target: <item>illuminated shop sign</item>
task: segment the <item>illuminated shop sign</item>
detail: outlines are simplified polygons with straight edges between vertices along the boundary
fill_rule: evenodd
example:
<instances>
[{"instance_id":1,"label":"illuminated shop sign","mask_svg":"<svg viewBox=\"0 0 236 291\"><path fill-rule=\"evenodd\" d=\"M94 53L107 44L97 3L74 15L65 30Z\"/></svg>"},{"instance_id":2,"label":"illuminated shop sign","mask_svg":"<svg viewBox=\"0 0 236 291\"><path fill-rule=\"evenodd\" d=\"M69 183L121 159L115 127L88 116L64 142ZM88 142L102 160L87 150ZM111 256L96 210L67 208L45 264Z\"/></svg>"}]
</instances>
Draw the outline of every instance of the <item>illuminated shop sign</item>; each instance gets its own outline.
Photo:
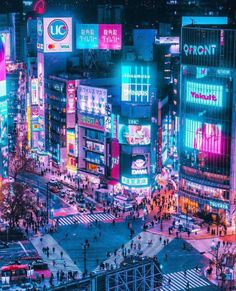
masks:
<instances>
[{"instance_id":1,"label":"illuminated shop sign","mask_svg":"<svg viewBox=\"0 0 236 291\"><path fill-rule=\"evenodd\" d=\"M69 18L43 18L43 34L44 48L44 52L48 53L61 52L72 52L72 18L67 17Z\"/></svg>"},{"instance_id":2,"label":"illuminated shop sign","mask_svg":"<svg viewBox=\"0 0 236 291\"><path fill-rule=\"evenodd\" d=\"M121 179L121 183L125 185L132 186L147 186L148 184L148 178L129 178L122 176Z\"/></svg>"},{"instance_id":3,"label":"illuminated shop sign","mask_svg":"<svg viewBox=\"0 0 236 291\"><path fill-rule=\"evenodd\" d=\"M105 168L101 166L89 163L87 163L86 168L87 170L95 173L104 175L105 173Z\"/></svg>"},{"instance_id":4,"label":"illuminated shop sign","mask_svg":"<svg viewBox=\"0 0 236 291\"><path fill-rule=\"evenodd\" d=\"M119 131L118 136L119 141L121 144L140 145L146 145L150 144L151 125L129 125L119 124Z\"/></svg>"},{"instance_id":5,"label":"illuminated shop sign","mask_svg":"<svg viewBox=\"0 0 236 291\"><path fill-rule=\"evenodd\" d=\"M76 145L75 130L73 129L67 129L67 155L76 156Z\"/></svg>"},{"instance_id":6,"label":"illuminated shop sign","mask_svg":"<svg viewBox=\"0 0 236 291\"><path fill-rule=\"evenodd\" d=\"M120 178L120 146L118 142L118 140L114 139L111 144L111 165L111 177L114 179L119 180Z\"/></svg>"},{"instance_id":7,"label":"illuminated shop sign","mask_svg":"<svg viewBox=\"0 0 236 291\"><path fill-rule=\"evenodd\" d=\"M121 50L122 46L122 28L121 24L84 24L76 23L76 49L92 49L117 50Z\"/></svg>"},{"instance_id":8,"label":"illuminated shop sign","mask_svg":"<svg viewBox=\"0 0 236 291\"><path fill-rule=\"evenodd\" d=\"M219 124L202 123L202 122L189 119L186 119L185 146L191 148L196 149L200 151L205 152L217 154L222 154L221 148L222 140L222 126Z\"/></svg>"},{"instance_id":9,"label":"illuminated shop sign","mask_svg":"<svg viewBox=\"0 0 236 291\"><path fill-rule=\"evenodd\" d=\"M184 44L183 46L183 50L186 56L192 56L190 55L197 56L208 56L215 55L216 51L216 46L215 44L209 45L198 45Z\"/></svg>"},{"instance_id":10,"label":"illuminated shop sign","mask_svg":"<svg viewBox=\"0 0 236 291\"><path fill-rule=\"evenodd\" d=\"M223 105L223 86L219 85L213 85L205 83L191 82L187 81L186 86L186 101L191 103L200 104L211 106L222 107Z\"/></svg>"},{"instance_id":11,"label":"illuminated shop sign","mask_svg":"<svg viewBox=\"0 0 236 291\"><path fill-rule=\"evenodd\" d=\"M150 101L150 93L151 77L150 68L149 66L133 65L122 65L121 71L122 85L121 100L123 101L130 102L134 102L141 103L146 102L146 103Z\"/></svg>"},{"instance_id":12,"label":"illuminated shop sign","mask_svg":"<svg viewBox=\"0 0 236 291\"><path fill-rule=\"evenodd\" d=\"M76 105L76 94L75 81L68 81L67 84L67 113L75 113Z\"/></svg>"},{"instance_id":13,"label":"illuminated shop sign","mask_svg":"<svg viewBox=\"0 0 236 291\"><path fill-rule=\"evenodd\" d=\"M225 203L216 201L209 201L209 205L213 208L228 210L229 210L229 205Z\"/></svg>"},{"instance_id":14,"label":"illuminated shop sign","mask_svg":"<svg viewBox=\"0 0 236 291\"><path fill-rule=\"evenodd\" d=\"M209 16L198 16L193 15L189 16L183 16L182 19L182 26L191 25L191 24L198 25L209 25L214 24L218 25L223 24L228 24L228 19L227 17Z\"/></svg>"},{"instance_id":15,"label":"illuminated shop sign","mask_svg":"<svg viewBox=\"0 0 236 291\"><path fill-rule=\"evenodd\" d=\"M90 128L104 131L104 117L96 117L92 115L87 115L89 114L84 115L80 114L79 117L79 125L82 126Z\"/></svg>"},{"instance_id":16,"label":"illuminated shop sign","mask_svg":"<svg viewBox=\"0 0 236 291\"><path fill-rule=\"evenodd\" d=\"M149 155L147 154L138 154L136 155L132 155L131 173L133 175L144 175L148 174L149 170Z\"/></svg>"},{"instance_id":17,"label":"illuminated shop sign","mask_svg":"<svg viewBox=\"0 0 236 291\"><path fill-rule=\"evenodd\" d=\"M91 113L99 115L105 115L106 113L107 93L107 89L91 87L89 86L84 86L80 85L78 89L78 102L80 110L89 113Z\"/></svg>"},{"instance_id":18,"label":"illuminated shop sign","mask_svg":"<svg viewBox=\"0 0 236 291\"><path fill-rule=\"evenodd\" d=\"M31 101L32 105L38 105L39 101L38 90L38 80L39 79L35 78L31 80Z\"/></svg>"}]
</instances>

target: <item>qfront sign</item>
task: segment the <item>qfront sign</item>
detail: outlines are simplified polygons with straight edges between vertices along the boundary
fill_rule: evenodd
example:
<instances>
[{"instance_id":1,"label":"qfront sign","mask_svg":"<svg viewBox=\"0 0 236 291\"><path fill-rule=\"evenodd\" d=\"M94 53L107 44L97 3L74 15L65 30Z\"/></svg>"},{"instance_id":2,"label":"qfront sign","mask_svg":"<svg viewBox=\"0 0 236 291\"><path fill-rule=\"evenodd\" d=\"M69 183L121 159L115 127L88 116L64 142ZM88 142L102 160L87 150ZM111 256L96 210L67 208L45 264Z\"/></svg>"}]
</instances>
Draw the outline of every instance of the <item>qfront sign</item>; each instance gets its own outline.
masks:
<instances>
[{"instance_id":1,"label":"qfront sign","mask_svg":"<svg viewBox=\"0 0 236 291\"><path fill-rule=\"evenodd\" d=\"M72 18L67 17L69 18L43 18L43 42L44 52L48 53L63 52L72 52ZM39 30L38 33L39 35Z\"/></svg>"},{"instance_id":2,"label":"qfront sign","mask_svg":"<svg viewBox=\"0 0 236 291\"><path fill-rule=\"evenodd\" d=\"M207 45L200 45L184 44L183 47L184 54L187 56L212 56L216 54L216 46L215 44Z\"/></svg>"}]
</instances>

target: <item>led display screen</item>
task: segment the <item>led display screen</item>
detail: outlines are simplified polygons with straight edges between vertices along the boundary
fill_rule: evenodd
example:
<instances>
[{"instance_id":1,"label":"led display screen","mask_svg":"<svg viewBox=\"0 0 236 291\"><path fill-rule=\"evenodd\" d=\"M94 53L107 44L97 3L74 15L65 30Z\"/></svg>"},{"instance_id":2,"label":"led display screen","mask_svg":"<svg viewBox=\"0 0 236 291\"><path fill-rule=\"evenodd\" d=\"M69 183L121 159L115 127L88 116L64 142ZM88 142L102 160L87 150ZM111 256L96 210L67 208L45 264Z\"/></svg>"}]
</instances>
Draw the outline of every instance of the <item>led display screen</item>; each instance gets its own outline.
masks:
<instances>
[{"instance_id":1,"label":"led display screen","mask_svg":"<svg viewBox=\"0 0 236 291\"><path fill-rule=\"evenodd\" d=\"M75 130L73 129L67 129L67 155L76 156L76 148L75 143L76 145L75 136Z\"/></svg>"},{"instance_id":2,"label":"led display screen","mask_svg":"<svg viewBox=\"0 0 236 291\"><path fill-rule=\"evenodd\" d=\"M138 145L146 145L150 144L150 138L151 126L149 125L129 125L119 124L119 135L118 133L119 139L119 143L123 144Z\"/></svg>"},{"instance_id":3,"label":"led display screen","mask_svg":"<svg viewBox=\"0 0 236 291\"><path fill-rule=\"evenodd\" d=\"M150 163L149 158L149 154L134 154L136 155L132 155L131 170L131 174L134 175L147 175L149 172Z\"/></svg>"},{"instance_id":4,"label":"led display screen","mask_svg":"<svg viewBox=\"0 0 236 291\"><path fill-rule=\"evenodd\" d=\"M72 18L67 17L67 18L63 17L65 18L43 18L43 41L44 51L45 53L66 52L72 52Z\"/></svg>"},{"instance_id":5,"label":"led display screen","mask_svg":"<svg viewBox=\"0 0 236 291\"><path fill-rule=\"evenodd\" d=\"M186 84L186 101L191 103L200 104L211 106L222 107L223 103L223 86L217 85L208 84L204 83L192 82L187 81Z\"/></svg>"},{"instance_id":6,"label":"led display screen","mask_svg":"<svg viewBox=\"0 0 236 291\"><path fill-rule=\"evenodd\" d=\"M99 34L98 28L98 24L81 24L77 23L76 26L76 48L79 49L98 49L99 44L98 40L99 40L98 32Z\"/></svg>"},{"instance_id":7,"label":"led display screen","mask_svg":"<svg viewBox=\"0 0 236 291\"><path fill-rule=\"evenodd\" d=\"M78 121L80 126L104 131L104 117L102 116L96 116L88 114L79 114L79 119Z\"/></svg>"},{"instance_id":8,"label":"led display screen","mask_svg":"<svg viewBox=\"0 0 236 291\"><path fill-rule=\"evenodd\" d=\"M122 24L82 24L76 23L76 49L91 49L112 50L121 50L122 46Z\"/></svg>"},{"instance_id":9,"label":"led display screen","mask_svg":"<svg viewBox=\"0 0 236 291\"><path fill-rule=\"evenodd\" d=\"M185 146L188 147L199 150L199 151L212 153L217 154L221 154L222 134L222 128L220 124L216 124L202 123L203 122L187 119L186 120L186 127L185 142Z\"/></svg>"},{"instance_id":10,"label":"led display screen","mask_svg":"<svg viewBox=\"0 0 236 291\"><path fill-rule=\"evenodd\" d=\"M121 100L123 101L130 102L145 103L149 102L150 98L150 94L151 76L150 67L148 66L136 65L122 65L121 70L121 81L122 85Z\"/></svg>"},{"instance_id":11,"label":"led display screen","mask_svg":"<svg viewBox=\"0 0 236 291\"><path fill-rule=\"evenodd\" d=\"M78 102L80 110L84 112L91 113L97 115L105 115L106 111L107 95L107 89L91 87L89 86L84 86L80 85L78 89Z\"/></svg>"}]
</instances>

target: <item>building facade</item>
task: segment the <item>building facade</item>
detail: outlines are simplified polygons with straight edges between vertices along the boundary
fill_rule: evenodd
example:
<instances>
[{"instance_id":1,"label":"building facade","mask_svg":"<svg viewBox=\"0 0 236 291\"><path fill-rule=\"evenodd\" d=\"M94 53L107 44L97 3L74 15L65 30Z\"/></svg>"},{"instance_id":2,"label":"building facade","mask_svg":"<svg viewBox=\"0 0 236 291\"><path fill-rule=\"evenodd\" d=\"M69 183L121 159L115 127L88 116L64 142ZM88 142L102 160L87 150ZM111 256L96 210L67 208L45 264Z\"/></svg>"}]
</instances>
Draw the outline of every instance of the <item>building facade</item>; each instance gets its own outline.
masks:
<instances>
[{"instance_id":1,"label":"building facade","mask_svg":"<svg viewBox=\"0 0 236 291\"><path fill-rule=\"evenodd\" d=\"M233 214L235 210L236 194L236 173L235 160L236 156L235 121L235 72L236 64L235 60L236 30L227 26L214 27L208 26L187 26L182 29L182 48L181 55L182 59L181 68L181 103L179 152L180 162L179 206L183 212L202 213L211 213L221 217L225 221L232 222Z\"/></svg>"}]
</instances>

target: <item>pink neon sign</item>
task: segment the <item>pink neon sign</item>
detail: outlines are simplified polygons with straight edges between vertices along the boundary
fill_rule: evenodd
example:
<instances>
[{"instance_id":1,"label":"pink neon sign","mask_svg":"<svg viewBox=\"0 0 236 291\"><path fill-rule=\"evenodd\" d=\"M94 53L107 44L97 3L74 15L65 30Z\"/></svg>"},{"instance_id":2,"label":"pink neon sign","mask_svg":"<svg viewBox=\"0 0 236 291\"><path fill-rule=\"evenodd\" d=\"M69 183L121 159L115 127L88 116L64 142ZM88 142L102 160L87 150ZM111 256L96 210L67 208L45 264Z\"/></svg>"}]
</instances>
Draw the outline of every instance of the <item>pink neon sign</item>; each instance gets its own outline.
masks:
<instances>
[{"instance_id":1,"label":"pink neon sign","mask_svg":"<svg viewBox=\"0 0 236 291\"><path fill-rule=\"evenodd\" d=\"M122 44L122 28L121 24L100 24L99 27L99 49L106 49L117 50L121 50Z\"/></svg>"}]
</instances>

